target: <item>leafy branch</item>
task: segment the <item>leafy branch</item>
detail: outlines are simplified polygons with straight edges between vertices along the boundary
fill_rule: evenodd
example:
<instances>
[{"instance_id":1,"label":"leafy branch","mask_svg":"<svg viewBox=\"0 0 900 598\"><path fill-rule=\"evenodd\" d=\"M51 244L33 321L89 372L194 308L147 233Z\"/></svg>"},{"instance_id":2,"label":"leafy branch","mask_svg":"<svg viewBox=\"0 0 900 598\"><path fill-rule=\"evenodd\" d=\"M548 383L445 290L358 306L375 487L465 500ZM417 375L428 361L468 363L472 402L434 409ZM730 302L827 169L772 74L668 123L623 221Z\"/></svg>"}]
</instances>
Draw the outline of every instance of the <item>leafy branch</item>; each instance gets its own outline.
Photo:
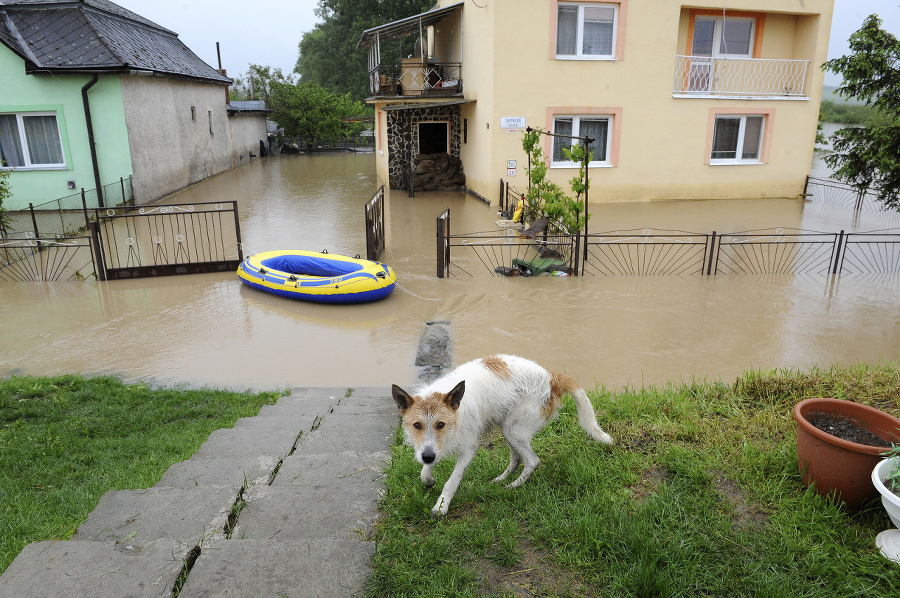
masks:
<instances>
[{"instance_id":1,"label":"leafy branch","mask_svg":"<svg viewBox=\"0 0 900 598\"><path fill-rule=\"evenodd\" d=\"M547 179L548 168L539 142L542 134L547 134L541 129L531 129L525 133L522 144L523 149L529 155L529 188L525 195L523 219L531 223L543 215L562 224L565 229L571 232L580 231L585 228L587 221L585 213L585 197L589 186L585 169L585 149L580 143L562 150L566 157L579 165L578 173L569 181L574 197L567 195L559 185ZM588 162L592 154L587 154Z\"/></svg>"}]
</instances>

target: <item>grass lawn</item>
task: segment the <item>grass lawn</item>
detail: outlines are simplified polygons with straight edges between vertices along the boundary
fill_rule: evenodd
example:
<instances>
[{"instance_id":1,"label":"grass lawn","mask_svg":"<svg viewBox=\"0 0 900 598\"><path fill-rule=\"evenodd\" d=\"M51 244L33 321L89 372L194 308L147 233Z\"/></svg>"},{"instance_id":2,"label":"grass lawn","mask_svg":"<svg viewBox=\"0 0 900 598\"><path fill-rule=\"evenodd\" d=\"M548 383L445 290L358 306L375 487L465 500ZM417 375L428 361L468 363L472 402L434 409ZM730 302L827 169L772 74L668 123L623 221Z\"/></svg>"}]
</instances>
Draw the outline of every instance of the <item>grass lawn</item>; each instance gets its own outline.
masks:
<instances>
[{"instance_id":1,"label":"grass lawn","mask_svg":"<svg viewBox=\"0 0 900 598\"><path fill-rule=\"evenodd\" d=\"M534 446L543 463L525 485L512 491L488 482L508 464L508 451L498 432L486 437L444 520L434 520L429 513L454 463L444 461L435 469L436 487L424 489L410 448L397 444L388 473L387 493L382 502L371 596L793 596L900 596L900 566L882 558L873 544L876 534L892 525L877 498L855 513L802 487L797 467L792 406L803 398L822 396L852 399L900 415L900 369L890 366L746 374L732 385L697 383L642 389L590 393L601 425L618 443L611 448L587 440L569 399L559 418L535 438Z\"/></svg>"},{"instance_id":2,"label":"grass lawn","mask_svg":"<svg viewBox=\"0 0 900 598\"><path fill-rule=\"evenodd\" d=\"M171 464L188 459L215 429L232 426L241 417L256 415L262 405L276 401L278 393L249 394L215 390L151 389L143 385L128 385L109 377L89 378L64 376L53 378L16 377L0 380L0 574L6 569L23 547L32 541L69 538L97 504L102 494L108 490L148 488L155 484Z\"/></svg>"}]
</instances>

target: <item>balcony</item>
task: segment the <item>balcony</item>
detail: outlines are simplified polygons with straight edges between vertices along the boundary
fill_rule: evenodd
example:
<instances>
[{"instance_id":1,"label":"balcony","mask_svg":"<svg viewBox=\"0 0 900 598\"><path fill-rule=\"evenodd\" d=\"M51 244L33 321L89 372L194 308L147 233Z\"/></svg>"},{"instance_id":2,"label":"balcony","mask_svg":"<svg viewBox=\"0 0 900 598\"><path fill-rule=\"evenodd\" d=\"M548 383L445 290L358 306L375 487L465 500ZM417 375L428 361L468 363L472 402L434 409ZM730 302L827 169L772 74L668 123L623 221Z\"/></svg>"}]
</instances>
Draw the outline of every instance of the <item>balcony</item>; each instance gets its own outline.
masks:
<instances>
[{"instance_id":1,"label":"balcony","mask_svg":"<svg viewBox=\"0 0 900 598\"><path fill-rule=\"evenodd\" d=\"M725 58L698 56L676 56L673 95L679 97L770 99L809 99L805 89L809 60L758 59L754 58Z\"/></svg>"},{"instance_id":2,"label":"balcony","mask_svg":"<svg viewBox=\"0 0 900 598\"><path fill-rule=\"evenodd\" d=\"M404 96L453 97L462 96L462 65L458 63L440 63L414 58L402 60L400 65L379 65L369 73L370 93L378 98Z\"/></svg>"}]
</instances>

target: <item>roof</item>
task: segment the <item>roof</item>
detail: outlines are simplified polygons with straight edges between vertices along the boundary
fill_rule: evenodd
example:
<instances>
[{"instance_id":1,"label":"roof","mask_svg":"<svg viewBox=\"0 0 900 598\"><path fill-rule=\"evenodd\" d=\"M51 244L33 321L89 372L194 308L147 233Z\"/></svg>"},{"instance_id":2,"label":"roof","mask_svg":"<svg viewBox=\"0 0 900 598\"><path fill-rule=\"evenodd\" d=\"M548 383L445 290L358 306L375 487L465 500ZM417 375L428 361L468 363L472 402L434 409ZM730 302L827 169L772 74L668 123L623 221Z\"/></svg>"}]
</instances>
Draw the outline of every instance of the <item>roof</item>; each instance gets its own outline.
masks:
<instances>
[{"instance_id":1,"label":"roof","mask_svg":"<svg viewBox=\"0 0 900 598\"><path fill-rule=\"evenodd\" d=\"M102 73L107 72L122 73L141 71L166 76L205 80L225 85L232 81L199 58L179 40L177 34L107 0L0 0L0 42L26 61L26 73L48 72L53 73L78 72Z\"/></svg>"},{"instance_id":2,"label":"roof","mask_svg":"<svg viewBox=\"0 0 900 598\"><path fill-rule=\"evenodd\" d=\"M227 105L227 110L229 114L250 113L270 113L273 111L266 108L264 100L231 100Z\"/></svg>"},{"instance_id":3,"label":"roof","mask_svg":"<svg viewBox=\"0 0 900 598\"><path fill-rule=\"evenodd\" d=\"M444 101L439 101L412 103L404 103L388 104L381 107L381 111L398 111L425 108L431 108L472 103L476 101L475 99L463 99L452 99Z\"/></svg>"},{"instance_id":4,"label":"roof","mask_svg":"<svg viewBox=\"0 0 900 598\"><path fill-rule=\"evenodd\" d=\"M461 10L465 2L460 2L440 9L433 10L373 28L364 31L358 44L358 48L370 46L376 43L376 40L387 39L400 36L410 31L417 31L421 28L432 25L442 20L451 13L457 10Z\"/></svg>"}]
</instances>

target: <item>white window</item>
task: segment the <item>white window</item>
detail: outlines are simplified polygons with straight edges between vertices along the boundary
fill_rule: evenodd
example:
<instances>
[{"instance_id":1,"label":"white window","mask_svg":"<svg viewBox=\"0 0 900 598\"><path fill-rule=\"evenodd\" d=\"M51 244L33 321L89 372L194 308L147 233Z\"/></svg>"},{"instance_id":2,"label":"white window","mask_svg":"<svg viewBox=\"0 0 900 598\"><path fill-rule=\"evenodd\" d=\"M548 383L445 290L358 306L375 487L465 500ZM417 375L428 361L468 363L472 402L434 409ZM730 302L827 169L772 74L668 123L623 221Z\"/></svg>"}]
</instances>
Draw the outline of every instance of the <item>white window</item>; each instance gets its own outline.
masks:
<instances>
[{"instance_id":1,"label":"white window","mask_svg":"<svg viewBox=\"0 0 900 598\"><path fill-rule=\"evenodd\" d=\"M616 33L618 5L613 4L586 3L582 4L558 3L556 52L557 58L570 59L610 59L615 57Z\"/></svg>"},{"instance_id":2,"label":"white window","mask_svg":"<svg viewBox=\"0 0 900 598\"><path fill-rule=\"evenodd\" d=\"M0 168L65 168L65 163L56 114L52 113L9 113L0 115Z\"/></svg>"},{"instance_id":3,"label":"white window","mask_svg":"<svg viewBox=\"0 0 900 598\"><path fill-rule=\"evenodd\" d=\"M692 56L721 57L752 57L755 20L750 18L697 17L694 22L692 45Z\"/></svg>"},{"instance_id":4,"label":"white window","mask_svg":"<svg viewBox=\"0 0 900 598\"><path fill-rule=\"evenodd\" d=\"M756 163L760 162L761 151L765 121L765 115L724 115L716 117L715 121L710 158L710 164Z\"/></svg>"},{"instance_id":5,"label":"white window","mask_svg":"<svg viewBox=\"0 0 900 598\"><path fill-rule=\"evenodd\" d=\"M589 150L592 155L588 166L596 166L609 165L609 151L612 116L586 116L568 115L566 116L555 116L553 126L553 133L577 138L590 137L594 139L589 145ZM571 167L576 165L563 152L563 148L568 148L581 142L577 139L571 139L564 137L553 137L551 166L558 167Z\"/></svg>"}]
</instances>

